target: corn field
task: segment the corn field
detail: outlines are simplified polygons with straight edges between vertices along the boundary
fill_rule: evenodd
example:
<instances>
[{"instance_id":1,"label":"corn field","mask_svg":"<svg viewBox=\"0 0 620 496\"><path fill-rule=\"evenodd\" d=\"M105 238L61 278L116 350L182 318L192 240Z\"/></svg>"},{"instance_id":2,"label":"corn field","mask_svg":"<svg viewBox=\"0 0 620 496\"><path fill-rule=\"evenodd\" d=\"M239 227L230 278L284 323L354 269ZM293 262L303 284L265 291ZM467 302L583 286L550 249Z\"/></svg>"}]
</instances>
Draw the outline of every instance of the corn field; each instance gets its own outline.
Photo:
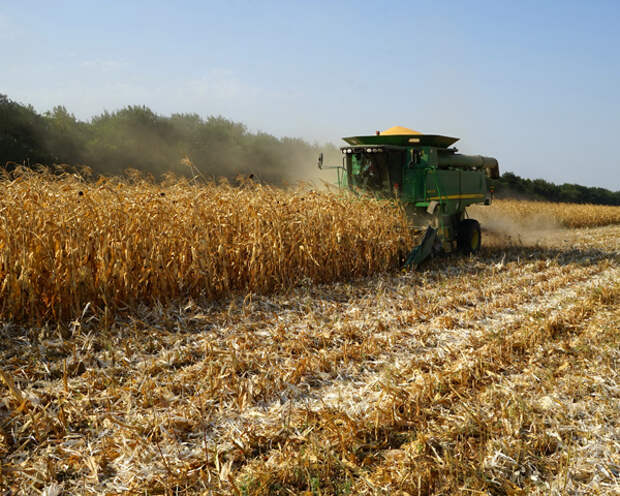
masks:
<instances>
[{"instance_id":1,"label":"corn field","mask_svg":"<svg viewBox=\"0 0 620 496\"><path fill-rule=\"evenodd\" d=\"M95 183L70 175L59 176L25 172L15 179L0 182L0 316L10 319L56 320L80 315L86 305L113 311L142 304L162 303L181 297L216 299L236 293L263 293L290 287L305 282L318 283L358 277L394 268L415 242L402 209L380 200L301 189L290 191L249 183L241 187L213 183L193 184L184 180L172 180L160 185L136 177L132 180L102 179ZM475 207L492 223L498 215L526 224L543 219L569 228L620 223L620 207L608 207L508 201L497 201L491 208Z\"/></svg>"},{"instance_id":2,"label":"corn field","mask_svg":"<svg viewBox=\"0 0 620 496\"><path fill-rule=\"evenodd\" d=\"M43 174L26 174L14 180L0 181L0 316L21 321L25 318L58 319L79 315L87 304L109 309L132 307L137 304L169 301L179 296L214 299L237 292L265 292L292 286L304 281L323 282L366 275L394 267L412 240L403 211L385 202L299 189L291 192L255 184L238 187L214 183L199 185L181 181L160 185L138 179L131 181L102 179L96 183L88 183L72 176L58 178Z\"/></svg>"},{"instance_id":3,"label":"corn field","mask_svg":"<svg viewBox=\"0 0 620 496\"><path fill-rule=\"evenodd\" d=\"M531 224L542 227L547 226L574 228L603 226L613 224L620 224L620 206L609 206L531 201L507 200L496 200L487 211L485 217L491 218L498 215L526 225ZM475 207L477 213L483 207Z\"/></svg>"},{"instance_id":4,"label":"corn field","mask_svg":"<svg viewBox=\"0 0 620 496\"><path fill-rule=\"evenodd\" d=\"M0 494L219 495L409 495L478 494L509 495L618 494L620 490L619 422L620 224L566 229L554 206L498 201L472 215L493 213L522 230L530 229L532 208L554 219L552 234L516 242L496 229L483 234L483 249L477 257L436 257L421 271L396 271L401 251L412 243L402 211L386 203L306 190L284 191L258 185L196 184L175 179L159 185L138 178L87 183L78 178L34 175L1 182L2 317L0 331ZM609 210L580 205L576 210L596 224Z\"/></svg>"}]
</instances>

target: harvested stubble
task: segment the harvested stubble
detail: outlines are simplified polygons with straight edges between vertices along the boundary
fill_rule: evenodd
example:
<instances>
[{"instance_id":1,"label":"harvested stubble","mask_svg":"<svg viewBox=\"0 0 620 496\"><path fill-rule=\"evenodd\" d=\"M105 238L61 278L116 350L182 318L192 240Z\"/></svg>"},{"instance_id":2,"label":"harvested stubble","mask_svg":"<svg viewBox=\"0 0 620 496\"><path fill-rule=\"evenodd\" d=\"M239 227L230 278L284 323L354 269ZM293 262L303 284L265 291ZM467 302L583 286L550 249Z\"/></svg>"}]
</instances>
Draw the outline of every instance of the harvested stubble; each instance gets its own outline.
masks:
<instances>
[{"instance_id":1,"label":"harvested stubble","mask_svg":"<svg viewBox=\"0 0 620 496\"><path fill-rule=\"evenodd\" d=\"M347 283L298 287L273 295L234 299L223 305L143 308L103 329L92 315L74 322L67 328L5 326L0 344L0 361L11 386L0 384L0 458L6 487L13 492L63 491L68 494L481 494L617 494L620 482L616 429L620 407L618 382L619 276L620 225L569 232L548 247L486 247L481 258L440 260L423 273L383 274Z\"/></svg>"},{"instance_id":2,"label":"harvested stubble","mask_svg":"<svg viewBox=\"0 0 620 496\"><path fill-rule=\"evenodd\" d=\"M236 292L263 292L293 286L302 282L323 282L366 275L392 267L412 241L402 209L378 200L305 190L288 191L251 183L238 187L222 184L195 184L182 180L161 184L140 180L102 179L93 184L72 176L57 177L47 174L25 173L13 180L0 180L0 317L11 319L58 319L79 316L86 305L113 310L132 307L139 303L165 302L180 297L215 299Z\"/></svg>"}]
</instances>

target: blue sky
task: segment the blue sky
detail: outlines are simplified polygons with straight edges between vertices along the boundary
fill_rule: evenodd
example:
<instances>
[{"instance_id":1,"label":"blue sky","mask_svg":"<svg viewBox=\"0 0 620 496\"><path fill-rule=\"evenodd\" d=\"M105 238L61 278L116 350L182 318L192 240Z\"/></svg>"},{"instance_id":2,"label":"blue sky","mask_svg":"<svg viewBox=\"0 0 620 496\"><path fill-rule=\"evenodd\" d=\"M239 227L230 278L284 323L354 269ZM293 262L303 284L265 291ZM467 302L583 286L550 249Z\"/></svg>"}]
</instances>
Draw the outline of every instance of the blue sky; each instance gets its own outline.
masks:
<instances>
[{"instance_id":1,"label":"blue sky","mask_svg":"<svg viewBox=\"0 0 620 496\"><path fill-rule=\"evenodd\" d=\"M273 135L303 137L311 141L340 143L339 137L402 125L425 132L458 136L460 151L496 156L501 168L528 177L620 189L620 15L620 2L531 2L414 2L211 1L160 2L156 1L54 2L0 1L0 93L44 111L62 104L81 119L131 104L145 104L158 113L195 112L203 116L221 115Z\"/></svg>"}]
</instances>

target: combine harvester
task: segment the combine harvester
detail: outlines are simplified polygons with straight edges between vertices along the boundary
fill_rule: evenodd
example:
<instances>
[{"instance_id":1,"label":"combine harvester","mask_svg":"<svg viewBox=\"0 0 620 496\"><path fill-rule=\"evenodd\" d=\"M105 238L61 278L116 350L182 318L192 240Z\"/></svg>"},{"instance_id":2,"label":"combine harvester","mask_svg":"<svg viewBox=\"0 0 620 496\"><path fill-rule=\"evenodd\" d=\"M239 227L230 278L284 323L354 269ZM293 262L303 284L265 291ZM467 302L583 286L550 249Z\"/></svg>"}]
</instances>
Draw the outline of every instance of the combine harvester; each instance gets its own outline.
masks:
<instances>
[{"instance_id":1,"label":"combine harvester","mask_svg":"<svg viewBox=\"0 0 620 496\"><path fill-rule=\"evenodd\" d=\"M419 245L412 250L405 262L405 266L417 266L431 255L438 253L448 253L459 250L466 254L478 252L481 244L481 235L479 222L467 217L466 207L476 203L490 205L492 197L487 184L487 177L499 178L498 162L495 158L459 154L457 148L450 148L459 138L424 134L398 126L374 135L342 138L349 145L341 148L343 159L342 166L335 167L338 171L338 184L342 188L363 190L384 198L394 198L403 203L415 229L426 231ZM323 169L323 157L321 153L318 165Z\"/></svg>"}]
</instances>

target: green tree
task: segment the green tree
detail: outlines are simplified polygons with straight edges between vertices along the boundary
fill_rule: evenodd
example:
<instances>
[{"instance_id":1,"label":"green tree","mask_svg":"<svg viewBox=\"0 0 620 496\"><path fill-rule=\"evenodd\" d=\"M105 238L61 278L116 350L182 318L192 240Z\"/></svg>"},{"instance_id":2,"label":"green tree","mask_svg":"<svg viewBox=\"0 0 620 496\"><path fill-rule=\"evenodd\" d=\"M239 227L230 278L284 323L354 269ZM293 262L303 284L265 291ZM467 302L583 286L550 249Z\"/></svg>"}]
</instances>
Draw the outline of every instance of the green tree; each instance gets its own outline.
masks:
<instances>
[{"instance_id":1,"label":"green tree","mask_svg":"<svg viewBox=\"0 0 620 496\"><path fill-rule=\"evenodd\" d=\"M45 139L47 132L45 120L37 113L32 106L25 106L12 101L5 95L0 95L0 163L3 165L10 161L29 164L49 162L52 157L46 152Z\"/></svg>"}]
</instances>

